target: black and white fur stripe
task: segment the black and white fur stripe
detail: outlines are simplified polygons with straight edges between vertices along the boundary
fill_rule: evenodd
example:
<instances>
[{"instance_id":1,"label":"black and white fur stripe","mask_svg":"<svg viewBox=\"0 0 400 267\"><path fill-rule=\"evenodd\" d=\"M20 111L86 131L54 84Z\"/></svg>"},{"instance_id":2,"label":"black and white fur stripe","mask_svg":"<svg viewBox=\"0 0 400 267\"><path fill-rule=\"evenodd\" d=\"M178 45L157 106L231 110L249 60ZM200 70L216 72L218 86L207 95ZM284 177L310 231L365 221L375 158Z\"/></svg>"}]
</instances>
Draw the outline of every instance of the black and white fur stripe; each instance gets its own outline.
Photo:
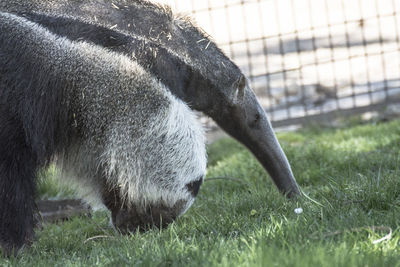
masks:
<instances>
[{"instance_id":1,"label":"black and white fur stripe","mask_svg":"<svg viewBox=\"0 0 400 267\"><path fill-rule=\"evenodd\" d=\"M145 209L150 205L161 205L171 208L179 201L184 202L177 214L184 212L193 202L193 197L186 185L204 176L206 165L206 157L202 130L193 113L183 102L175 98L164 85L130 58L82 41L74 41L55 35L37 24L15 15L2 12L0 18L0 185L3 190L0 194L0 241L6 250L17 248L31 239L33 232L33 196L35 189L35 175L38 169L46 166L55 158L65 174L64 178L74 177L92 200L100 199L106 183L118 188L122 200L128 207L135 206L136 210Z\"/></svg>"}]
</instances>

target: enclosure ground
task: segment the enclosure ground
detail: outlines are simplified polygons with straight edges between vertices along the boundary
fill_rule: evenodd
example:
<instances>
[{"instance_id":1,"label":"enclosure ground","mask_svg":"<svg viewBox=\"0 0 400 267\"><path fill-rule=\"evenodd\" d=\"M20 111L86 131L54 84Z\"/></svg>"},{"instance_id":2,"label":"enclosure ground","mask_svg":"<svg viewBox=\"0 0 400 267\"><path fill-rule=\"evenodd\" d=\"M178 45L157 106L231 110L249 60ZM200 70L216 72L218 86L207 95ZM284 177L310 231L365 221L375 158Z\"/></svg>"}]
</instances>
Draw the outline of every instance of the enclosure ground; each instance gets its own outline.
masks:
<instances>
[{"instance_id":1,"label":"enclosure ground","mask_svg":"<svg viewBox=\"0 0 400 267\"><path fill-rule=\"evenodd\" d=\"M77 217L61 223L44 225L43 230L37 230L37 239L31 248L27 248L16 258L0 259L0 265L29 266L233 266L400 266L400 141L400 120L387 123L378 123L348 127L340 129L324 129L312 127L296 132L278 134L279 138L290 161L297 180L308 197L289 201L279 194L262 168L249 152L231 139L222 139L209 147L209 159L208 176L194 205L185 215L165 230L152 230L146 233L134 233L129 236L122 236L114 232L109 225L109 220L106 212L96 212L90 217ZM40 190L41 196L61 198L72 194L54 187L52 179L41 183ZM293 211L297 208L302 208L303 212L298 214Z\"/></svg>"}]
</instances>

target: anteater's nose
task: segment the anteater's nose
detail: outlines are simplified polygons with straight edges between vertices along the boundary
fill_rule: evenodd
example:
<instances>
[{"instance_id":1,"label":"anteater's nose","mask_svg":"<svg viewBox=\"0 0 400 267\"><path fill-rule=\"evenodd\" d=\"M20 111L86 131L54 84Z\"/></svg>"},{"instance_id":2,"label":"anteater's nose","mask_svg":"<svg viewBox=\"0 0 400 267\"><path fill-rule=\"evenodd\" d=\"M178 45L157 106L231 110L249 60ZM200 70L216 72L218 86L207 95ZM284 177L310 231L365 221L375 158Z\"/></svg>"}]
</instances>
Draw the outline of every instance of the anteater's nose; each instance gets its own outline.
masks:
<instances>
[{"instance_id":1,"label":"anteater's nose","mask_svg":"<svg viewBox=\"0 0 400 267\"><path fill-rule=\"evenodd\" d=\"M186 186L187 190L191 193L193 197L196 197L199 191L201 185L203 181L203 177L200 177L200 178L192 182L187 184Z\"/></svg>"}]
</instances>

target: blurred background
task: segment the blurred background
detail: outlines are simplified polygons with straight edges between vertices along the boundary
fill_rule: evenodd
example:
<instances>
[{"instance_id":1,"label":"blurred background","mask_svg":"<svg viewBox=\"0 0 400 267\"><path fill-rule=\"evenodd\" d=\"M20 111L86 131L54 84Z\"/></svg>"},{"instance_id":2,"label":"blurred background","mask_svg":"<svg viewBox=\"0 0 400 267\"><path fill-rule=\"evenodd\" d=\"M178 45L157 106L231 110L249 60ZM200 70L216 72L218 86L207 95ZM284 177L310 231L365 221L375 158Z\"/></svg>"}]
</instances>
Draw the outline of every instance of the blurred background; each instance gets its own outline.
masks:
<instances>
[{"instance_id":1,"label":"blurred background","mask_svg":"<svg viewBox=\"0 0 400 267\"><path fill-rule=\"evenodd\" d=\"M235 61L247 76L255 92L275 127L303 124L309 122L328 121L338 115L345 116L372 111L380 111L392 107L396 108L400 100L400 0L217 0L158 0L158 2L169 5L176 11L192 16L195 20L217 43L228 56Z\"/></svg>"}]
</instances>

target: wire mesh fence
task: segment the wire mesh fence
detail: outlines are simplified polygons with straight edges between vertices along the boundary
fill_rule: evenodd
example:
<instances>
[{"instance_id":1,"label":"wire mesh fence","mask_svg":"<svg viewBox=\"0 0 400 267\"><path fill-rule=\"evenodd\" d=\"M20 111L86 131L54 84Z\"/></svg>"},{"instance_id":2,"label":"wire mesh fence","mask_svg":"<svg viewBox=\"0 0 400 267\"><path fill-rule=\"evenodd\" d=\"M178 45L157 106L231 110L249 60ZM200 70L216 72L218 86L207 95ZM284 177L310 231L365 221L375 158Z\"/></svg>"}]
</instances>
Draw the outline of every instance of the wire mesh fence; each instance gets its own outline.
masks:
<instances>
[{"instance_id":1,"label":"wire mesh fence","mask_svg":"<svg viewBox=\"0 0 400 267\"><path fill-rule=\"evenodd\" d=\"M275 126L295 124L308 120L328 119L333 114L342 113L346 114L379 109L391 103L400 101L400 0L221 0L217 1L205 0L159 0L168 3L178 11L191 14L202 28L213 37L219 45L239 66L247 76L261 103Z\"/></svg>"}]
</instances>

